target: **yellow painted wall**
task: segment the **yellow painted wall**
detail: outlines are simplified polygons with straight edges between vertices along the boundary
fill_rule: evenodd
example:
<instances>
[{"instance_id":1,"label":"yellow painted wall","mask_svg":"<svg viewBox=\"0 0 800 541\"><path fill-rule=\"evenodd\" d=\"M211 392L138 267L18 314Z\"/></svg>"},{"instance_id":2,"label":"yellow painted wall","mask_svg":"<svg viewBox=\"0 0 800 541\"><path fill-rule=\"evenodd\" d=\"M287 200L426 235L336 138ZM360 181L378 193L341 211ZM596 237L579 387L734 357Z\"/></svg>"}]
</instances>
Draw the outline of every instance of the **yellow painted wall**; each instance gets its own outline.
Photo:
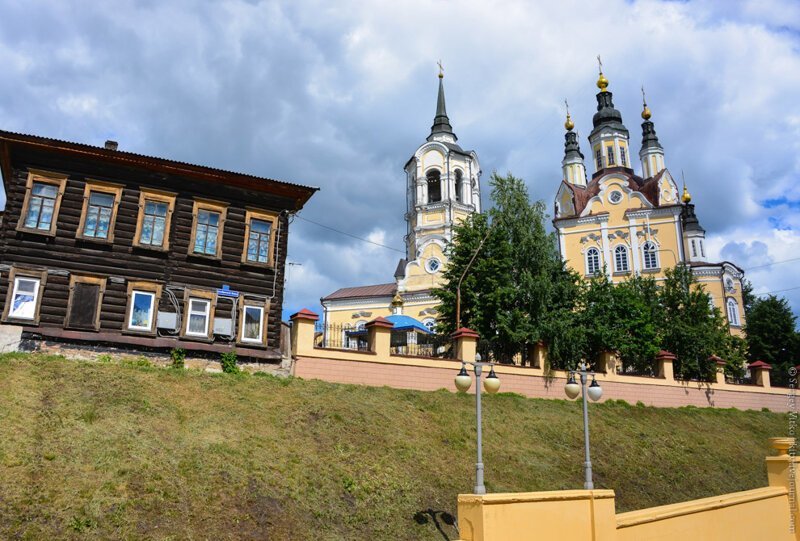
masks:
<instances>
[{"instance_id":1,"label":"yellow painted wall","mask_svg":"<svg viewBox=\"0 0 800 541\"><path fill-rule=\"evenodd\" d=\"M799 459L785 455L766 458L770 486L762 488L619 514L615 514L614 492L610 490L578 490L547 492L477 495L458 495L458 518L461 541L558 541L566 539L582 541L798 541L800 533L793 531L792 513L798 514L798 486L793 483L792 467L797 467Z\"/></svg>"}]
</instances>

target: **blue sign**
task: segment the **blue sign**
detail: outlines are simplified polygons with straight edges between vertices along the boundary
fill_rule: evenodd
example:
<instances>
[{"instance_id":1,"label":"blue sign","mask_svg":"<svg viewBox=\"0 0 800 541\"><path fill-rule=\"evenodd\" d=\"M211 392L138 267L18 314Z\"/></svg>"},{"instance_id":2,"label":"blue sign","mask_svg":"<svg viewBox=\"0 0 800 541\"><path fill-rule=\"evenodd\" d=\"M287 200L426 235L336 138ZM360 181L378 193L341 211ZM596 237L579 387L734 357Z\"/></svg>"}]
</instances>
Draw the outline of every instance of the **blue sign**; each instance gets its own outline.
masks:
<instances>
[{"instance_id":1,"label":"blue sign","mask_svg":"<svg viewBox=\"0 0 800 541\"><path fill-rule=\"evenodd\" d=\"M217 295L220 296L225 297L238 298L240 294L238 291L231 290L229 285L223 284L221 289L217 289Z\"/></svg>"}]
</instances>

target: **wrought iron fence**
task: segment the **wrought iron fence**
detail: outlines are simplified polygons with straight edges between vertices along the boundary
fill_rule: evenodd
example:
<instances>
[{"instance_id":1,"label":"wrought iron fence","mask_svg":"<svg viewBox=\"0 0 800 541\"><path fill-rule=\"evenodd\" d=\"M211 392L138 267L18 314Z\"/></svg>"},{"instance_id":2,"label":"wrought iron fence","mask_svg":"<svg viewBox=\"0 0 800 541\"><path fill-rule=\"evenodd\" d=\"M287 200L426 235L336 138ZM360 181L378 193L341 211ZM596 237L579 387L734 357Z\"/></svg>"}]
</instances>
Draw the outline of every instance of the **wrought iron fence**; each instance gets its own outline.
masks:
<instances>
[{"instance_id":1,"label":"wrought iron fence","mask_svg":"<svg viewBox=\"0 0 800 541\"><path fill-rule=\"evenodd\" d=\"M359 326L348 324L335 324L319 322L315 325L315 339L314 344L316 348L339 349L347 349L352 350L365 351L369 349L367 339L367 330Z\"/></svg>"},{"instance_id":2,"label":"wrought iron fence","mask_svg":"<svg viewBox=\"0 0 800 541\"><path fill-rule=\"evenodd\" d=\"M409 333L402 331L397 332L392 332L390 353L394 355L403 355L419 357L438 358L455 358L455 352L452 339L448 335L434 334Z\"/></svg>"}]
</instances>

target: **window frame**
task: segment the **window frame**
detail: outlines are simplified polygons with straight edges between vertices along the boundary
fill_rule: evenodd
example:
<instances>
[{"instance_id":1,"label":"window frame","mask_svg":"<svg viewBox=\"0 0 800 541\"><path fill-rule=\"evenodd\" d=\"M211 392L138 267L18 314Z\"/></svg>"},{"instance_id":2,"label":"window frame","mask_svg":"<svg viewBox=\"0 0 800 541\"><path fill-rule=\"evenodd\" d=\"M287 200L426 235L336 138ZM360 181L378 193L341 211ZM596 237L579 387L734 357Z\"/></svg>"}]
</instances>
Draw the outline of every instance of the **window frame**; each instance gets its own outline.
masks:
<instances>
[{"instance_id":1,"label":"window frame","mask_svg":"<svg viewBox=\"0 0 800 541\"><path fill-rule=\"evenodd\" d=\"M606 157L607 163L609 167L616 166L615 151L614 146L612 145L607 145L606 147L607 153Z\"/></svg>"},{"instance_id":2,"label":"window frame","mask_svg":"<svg viewBox=\"0 0 800 541\"><path fill-rule=\"evenodd\" d=\"M106 289L107 281L107 277L92 275L72 274L71 272L70 276L68 302L63 324L63 328L84 331L99 331L100 327L100 319L104 294ZM95 309L95 315L93 327L90 329L83 327L70 326L69 320L74 298L74 292L78 283L93 284L99 286L99 290L97 302Z\"/></svg>"},{"instance_id":3,"label":"window frame","mask_svg":"<svg viewBox=\"0 0 800 541\"><path fill-rule=\"evenodd\" d=\"M114 242L115 224L123 189L123 185L110 182L102 181L91 179L86 179L84 187L82 209L79 224L76 233L76 238L81 240L100 243L110 244ZM85 228L90 196L92 192L104 193L113 195L114 199L109 220L109 226L107 238L100 238L85 235Z\"/></svg>"},{"instance_id":4,"label":"window frame","mask_svg":"<svg viewBox=\"0 0 800 541\"><path fill-rule=\"evenodd\" d=\"M444 196L442 188L442 172L435 168L426 172L426 189L427 193L426 202L428 204L440 203L444 200ZM431 199L431 185L438 186L438 197L435 201Z\"/></svg>"},{"instance_id":5,"label":"window frame","mask_svg":"<svg viewBox=\"0 0 800 541\"><path fill-rule=\"evenodd\" d=\"M229 204L224 202L207 199L196 198L193 203L191 236L188 247L188 255L192 257L196 257L217 260L221 260L222 256L222 245L224 237L224 228ZM216 212L220 214L217 235L216 254L199 253L194 251L196 239L198 222L198 215L200 210L204 210L212 212Z\"/></svg>"},{"instance_id":6,"label":"window frame","mask_svg":"<svg viewBox=\"0 0 800 541\"><path fill-rule=\"evenodd\" d=\"M163 289L163 285L157 282L137 281L129 281L127 285L127 297L125 317L123 325L123 332L140 335L156 335L157 331L158 309ZM151 328L147 330L141 328L131 327L130 323L132 315L134 295L135 292L144 293L148 293L154 295L153 308L153 315L151 323Z\"/></svg>"},{"instance_id":7,"label":"window frame","mask_svg":"<svg viewBox=\"0 0 800 541\"><path fill-rule=\"evenodd\" d=\"M726 308L726 313L729 325L733 327L741 327L741 321L740 317L739 304L735 298L731 297L727 297L725 302ZM733 315L735 317L732 317L732 306L734 310Z\"/></svg>"},{"instance_id":8,"label":"window frame","mask_svg":"<svg viewBox=\"0 0 800 541\"><path fill-rule=\"evenodd\" d=\"M279 214L274 212L258 209L249 208L245 210L245 225L244 240L241 258L241 264L271 268L275 266L274 257L275 245L277 238L277 232ZM247 259L250 231L251 233L251 223L253 219L269 222L271 223L269 245L267 262L252 261Z\"/></svg>"},{"instance_id":9,"label":"window frame","mask_svg":"<svg viewBox=\"0 0 800 541\"><path fill-rule=\"evenodd\" d=\"M250 347L257 346L266 346L267 340L267 333L270 303L269 301L251 299L241 296L239 300L239 327L237 335L238 341L241 345ZM244 337L245 323L245 312L247 308L255 308L261 310L260 337L258 340L250 339Z\"/></svg>"},{"instance_id":10,"label":"window frame","mask_svg":"<svg viewBox=\"0 0 800 541\"><path fill-rule=\"evenodd\" d=\"M58 217L62 199L65 192L68 175L41 170L33 169L29 169L27 178L23 203L20 216L17 222L16 230L22 232L30 233L47 236L56 236ZM57 187L57 195L54 203L53 214L49 229L47 230L26 227L24 224L27 217L30 206L33 184L36 182L53 185Z\"/></svg>"},{"instance_id":11,"label":"window frame","mask_svg":"<svg viewBox=\"0 0 800 541\"><path fill-rule=\"evenodd\" d=\"M181 326L181 337L186 339L193 340L205 341L209 342L213 341L214 319L216 307L216 292L212 291L193 289L186 289L184 292L184 298L182 319ZM206 333L205 335L188 332L190 317L190 307L192 299L208 301L208 312L206 324Z\"/></svg>"},{"instance_id":12,"label":"window frame","mask_svg":"<svg viewBox=\"0 0 800 541\"><path fill-rule=\"evenodd\" d=\"M600 262L600 250L595 247L591 247L586 250L585 255L585 260L586 276L597 276L600 272L601 267ZM589 260L590 256L590 252L595 252L597 259L597 269L593 272L591 272L590 264Z\"/></svg>"},{"instance_id":13,"label":"window frame","mask_svg":"<svg viewBox=\"0 0 800 541\"><path fill-rule=\"evenodd\" d=\"M47 279L47 272L43 270L16 267L12 267L9 272L8 281L8 288L2 316L2 322L14 323L38 325L40 321L40 310L45 286ZM36 293L34 311L34 317L30 319L10 316L10 309L16 287L16 278L38 280L39 284Z\"/></svg>"},{"instance_id":14,"label":"window frame","mask_svg":"<svg viewBox=\"0 0 800 541\"><path fill-rule=\"evenodd\" d=\"M139 197L139 206L135 232L133 242L134 247L150 250L161 251L165 252L169 250L171 221L174 213L177 193L149 188L140 188ZM143 226L145 207L147 200L163 203L167 203L168 207L165 223L164 238L161 246L157 246L141 243L141 237ZM193 249L193 241L190 248Z\"/></svg>"},{"instance_id":15,"label":"window frame","mask_svg":"<svg viewBox=\"0 0 800 541\"><path fill-rule=\"evenodd\" d=\"M619 244L614 247L614 274L626 274L630 272L630 265L629 250L627 246L623 244ZM618 254L623 252L624 250L625 256L625 268L620 270L619 265Z\"/></svg>"},{"instance_id":16,"label":"window frame","mask_svg":"<svg viewBox=\"0 0 800 541\"><path fill-rule=\"evenodd\" d=\"M647 241L641 246L642 254L643 272L654 272L660 270L660 262L658 250L657 245L652 241ZM652 252L654 260L654 266L648 266L648 245L652 247Z\"/></svg>"},{"instance_id":17,"label":"window frame","mask_svg":"<svg viewBox=\"0 0 800 541\"><path fill-rule=\"evenodd\" d=\"M619 153L620 151L620 163L622 167L628 167L627 160L627 154L624 146L620 146Z\"/></svg>"}]
</instances>

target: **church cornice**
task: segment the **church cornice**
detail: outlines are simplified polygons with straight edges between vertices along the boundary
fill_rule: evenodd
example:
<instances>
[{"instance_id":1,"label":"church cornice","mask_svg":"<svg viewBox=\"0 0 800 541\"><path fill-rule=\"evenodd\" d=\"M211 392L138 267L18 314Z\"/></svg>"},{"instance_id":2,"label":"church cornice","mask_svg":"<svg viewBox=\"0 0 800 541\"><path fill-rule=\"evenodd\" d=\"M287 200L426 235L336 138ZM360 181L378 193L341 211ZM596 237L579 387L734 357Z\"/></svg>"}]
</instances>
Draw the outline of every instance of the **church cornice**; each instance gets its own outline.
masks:
<instances>
[{"instance_id":1,"label":"church cornice","mask_svg":"<svg viewBox=\"0 0 800 541\"><path fill-rule=\"evenodd\" d=\"M609 220L609 214L605 212L600 214L577 217L570 217L560 218L553 220L554 225L556 228L569 227L573 227L578 225L607 223Z\"/></svg>"},{"instance_id":2,"label":"church cornice","mask_svg":"<svg viewBox=\"0 0 800 541\"><path fill-rule=\"evenodd\" d=\"M643 209L630 209L625 211L624 217L630 219L636 219L650 217L673 216L679 215L681 211L681 205L668 205L670 206L665 206Z\"/></svg>"}]
</instances>

